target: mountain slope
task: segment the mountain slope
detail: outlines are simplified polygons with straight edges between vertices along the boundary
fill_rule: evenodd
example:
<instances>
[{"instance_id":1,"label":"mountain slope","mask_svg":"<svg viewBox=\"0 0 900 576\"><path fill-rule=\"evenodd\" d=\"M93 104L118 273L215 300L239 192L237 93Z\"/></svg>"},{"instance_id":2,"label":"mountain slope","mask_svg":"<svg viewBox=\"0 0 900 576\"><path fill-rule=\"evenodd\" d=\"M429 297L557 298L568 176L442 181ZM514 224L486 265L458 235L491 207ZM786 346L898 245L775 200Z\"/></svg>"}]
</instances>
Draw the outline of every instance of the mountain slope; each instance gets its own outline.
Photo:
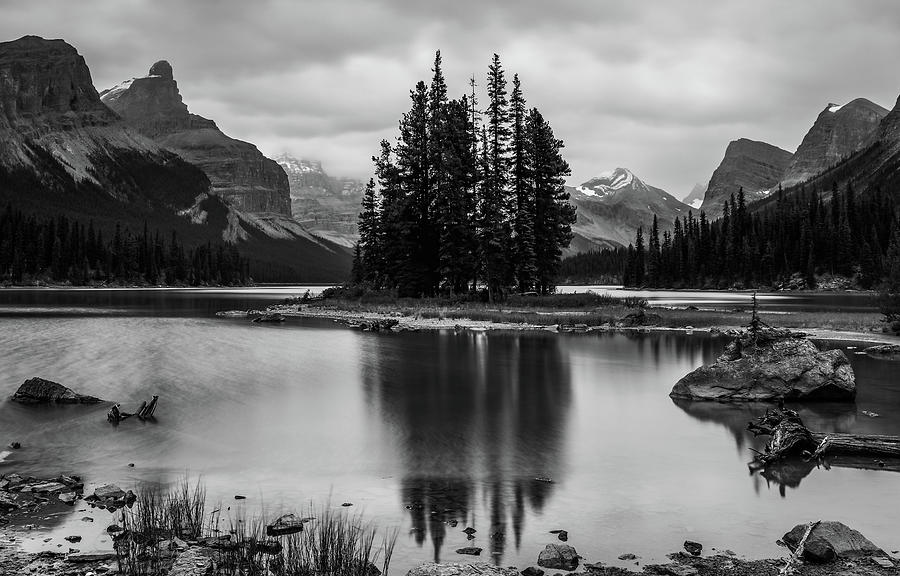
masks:
<instances>
[{"instance_id":1,"label":"mountain slope","mask_svg":"<svg viewBox=\"0 0 900 576\"><path fill-rule=\"evenodd\" d=\"M213 121L191 113L183 102L170 63L160 60L150 68L148 76L129 80L100 93L101 100L140 132L203 170L211 180L213 192L227 199L239 210L252 213L272 213L290 217L290 191L286 175L277 163L267 158L252 144L231 138L221 132Z\"/></svg>"},{"instance_id":2,"label":"mountain slope","mask_svg":"<svg viewBox=\"0 0 900 576\"><path fill-rule=\"evenodd\" d=\"M210 182L204 172L129 126L100 101L84 59L65 41L28 36L15 41L0 43L0 203L31 214L69 216L93 225L110 238L118 223L137 232L146 226L167 235L175 233L186 246L233 241L244 256L255 261L258 273L298 281L341 281L349 270L350 259L348 251L314 237L301 229L280 228L275 232L268 217L244 214L219 196L210 194Z\"/></svg>"},{"instance_id":3,"label":"mountain slope","mask_svg":"<svg viewBox=\"0 0 900 576\"><path fill-rule=\"evenodd\" d=\"M823 172L852 154L869 146L877 136L879 122L889 113L886 109L864 98L858 98L844 105L829 104L819 115L811 128L804 137L781 180L782 187L788 187L806 180Z\"/></svg>"},{"instance_id":4,"label":"mountain slope","mask_svg":"<svg viewBox=\"0 0 900 576\"><path fill-rule=\"evenodd\" d=\"M646 231L651 226L654 214L658 217L660 229L672 228L675 218L686 215L691 208L661 189L647 185L627 169L617 168L588 181L577 187L567 187L570 194L570 200L577 208L577 219L573 229L575 237L567 253L581 252L590 249L623 246L633 243L637 229L642 225Z\"/></svg>"},{"instance_id":5,"label":"mountain slope","mask_svg":"<svg viewBox=\"0 0 900 576\"><path fill-rule=\"evenodd\" d=\"M765 143L742 138L729 143L722 161L712 175L701 208L711 220L721 216L725 201L742 188L748 203L764 197L777 185L791 161L792 154L775 146Z\"/></svg>"},{"instance_id":6,"label":"mountain slope","mask_svg":"<svg viewBox=\"0 0 900 576\"><path fill-rule=\"evenodd\" d=\"M358 238L357 221L364 189L363 183L349 178L339 178L328 175L318 161L295 158L287 154L282 154L275 159L287 174L290 188L292 211L295 219L313 233L341 245L352 248Z\"/></svg>"}]
</instances>

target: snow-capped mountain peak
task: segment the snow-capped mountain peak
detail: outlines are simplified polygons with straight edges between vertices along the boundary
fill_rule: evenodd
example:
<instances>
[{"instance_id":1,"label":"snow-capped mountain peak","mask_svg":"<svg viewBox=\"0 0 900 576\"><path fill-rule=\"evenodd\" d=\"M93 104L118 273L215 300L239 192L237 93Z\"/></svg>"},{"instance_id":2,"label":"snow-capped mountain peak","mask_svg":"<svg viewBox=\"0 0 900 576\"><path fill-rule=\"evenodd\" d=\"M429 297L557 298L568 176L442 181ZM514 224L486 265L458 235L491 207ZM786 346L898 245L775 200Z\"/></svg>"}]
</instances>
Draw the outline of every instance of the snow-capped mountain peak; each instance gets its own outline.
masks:
<instances>
[{"instance_id":1,"label":"snow-capped mountain peak","mask_svg":"<svg viewBox=\"0 0 900 576\"><path fill-rule=\"evenodd\" d=\"M298 159L286 153L283 153L274 159L289 175L296 174L323 173L320 161L302 159Z\"/></svg>"},{"instance_id":2,"label":"snow-capped mountain peak","mask_svg":"<svg viewBox=\"0 0 900 576\"><path fill-rule=\"evenodd\" d=\"M588 196L603 198L613 196L619 191L629 187L633 189L644 190L648 187L629 170L625 168L618 167L613 170L601 172L598 176L584 183L580 186L576 187L576 190Z\"/></svg>"}]
</instances>

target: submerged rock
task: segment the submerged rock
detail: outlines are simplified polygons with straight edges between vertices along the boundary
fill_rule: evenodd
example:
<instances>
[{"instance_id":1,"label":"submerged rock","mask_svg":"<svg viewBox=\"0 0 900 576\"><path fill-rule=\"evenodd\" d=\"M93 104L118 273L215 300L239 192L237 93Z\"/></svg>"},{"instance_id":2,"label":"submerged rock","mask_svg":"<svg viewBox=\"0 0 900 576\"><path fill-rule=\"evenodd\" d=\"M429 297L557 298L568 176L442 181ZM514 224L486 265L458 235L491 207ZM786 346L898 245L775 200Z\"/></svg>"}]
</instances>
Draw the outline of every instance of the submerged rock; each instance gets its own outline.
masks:
<instances>
[{"instance_id":1,"label":"submerged rock","mask_svg":"<svg viewBox=\"0 0 900 576\"><path fill-rule=\"evenodd\" d=\"M548 544L544 550L540 553L537 564L544 568L557 569L570 571L576 569L579 562L579 558L577 552L572 546L564 544Z\"/></svg>"},{"instance_id":2,"label":"submerged rock","mask_svg":"<svg viewBox=\"0 0 900 576\"><path fill-rule=\"evenodd\" d=\"M55 382L36 377L25 381L12 396L11 400L17 402L25 404L57 403L62 404L90 404L103 402L99 399L94 397L79 394L68 388Z\"/></svg>"},{"instance_id":3,"label":"submerged rock","mask_svg":"<svg viewBox=\"0 0 900 576\"><path fill-rule=\"evenodd\" d=\"M728 346L723 354L711 365L700 367L679 380L669 395L676 399L728 401L772 401L787 400L812 401L853 401L856 394L855 375L843 350L820 351L812 341L786 331L766 330L754 337L748 333L741 333Z\"/></svg>"},{"instance_id":4,"label":"submerged rock","mask_svg":"<svg viewBox=\"0 0 900 576\"><path fill-rule=\"evenodd\" d=\"M892 344L884 344L880 345L875 345L864 349L863 352L868 355L874 358L886 360L900 360L900 345Z\"/></svg>"},{"instance_id":5,"label":"submerged rock","mask_svg":"<svg viewBox=\"0 0 900 576\"><path fill-rule=\"evenodd\" d=\"M699 556L702 552L702 544L694 541L686 540L683 545L684 549L689 553L694 556Z\"/></svg>"},{"instance_id":6,"label":"submerged rock","mask_svg":"<svg viewBox=\"0 0 900 576\"><path fill-rule=\"evenodd\" d=\"M515 568L505 568L485 563L474 563L470 564L452 563L425 563L410 570L406 576L519 576Z\"/></svg>"},{"instance_id":7,"label":"submerged rock","mask_svg":"<svg viewBox=\"0 0 900 576\"><path fill-rule=\"evenodd\" d=\"M299 518L293 514L286 514L276 519L272 524L266 526L266 536L281 536L302 532L305 519Z\"/></svg>"},{"instance_id":8,"label":"submerged rock","mask_svg":"<svg viewBox=\"0 0 900 576\"><path fill-rule=\"evenodd\" d=\"M851 558L860 556L885 555L883 551L857 531L852 529L840 522L832 521L823 521L813 528L804 545L803 559L816 563L825 563L834 561L839 558ZM806 531L807 524L799 524L781 538L791 550L795 550Z\"/></svg>"},{"instance_id":9,"label":"submerged rock","mask_svg":"<svg viewBox=\"0 0 900 576\"><path fill-rule=\"evenodd\" d=\"M266 313L262 315L255 317L251 322L258 323L281 323L286 321L286 317L279 313Z\"/></svg>"}]
</instances>

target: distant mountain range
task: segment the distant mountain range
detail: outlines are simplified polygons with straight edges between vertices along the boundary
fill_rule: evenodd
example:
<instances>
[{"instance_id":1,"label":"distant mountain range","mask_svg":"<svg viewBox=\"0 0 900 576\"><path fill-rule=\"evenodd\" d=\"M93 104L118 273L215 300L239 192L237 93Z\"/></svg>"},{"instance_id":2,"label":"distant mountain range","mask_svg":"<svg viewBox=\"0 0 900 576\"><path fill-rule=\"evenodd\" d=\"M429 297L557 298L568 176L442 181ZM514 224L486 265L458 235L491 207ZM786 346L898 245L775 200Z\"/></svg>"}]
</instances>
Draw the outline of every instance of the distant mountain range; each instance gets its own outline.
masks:
<instances>
[{"instance_id":1,"label":"distant mountain range","mask_svg":"<svg viewBox=\"0 0 900 576\"><path fill-rule=\"evenodd\" d=\"M349 178L340 178L328 175L319 161L297 158L285 153L275 159L287 175L290 188L291 209L296 220L313 233L340 245L352 248L358 239L357 221L365 185L361 181Z\"/></svg>"},{"instance_id":2,"label":"distant mountain range","mask_svg":"<svg viewBox=\"0 0 900 576\"><path fill-rule=\"evenodd\" d=\"M592 249L626 246L633 242L638 227L649 228L655 214L658 218L661 229L671 228L676 218L686 215L691 208L663 190L646 184L626 168L615 168L575 187L566 187L570 194L570 200L577 208L577 219L573 229L575 237L570 245L568 253L582 252Z\"/></svg>"},{"instance_id":3,"label":"distant mountain range","mask_svg":"<svg viewBox=\"0 0 900 576\"><path fill-rule=\"evenodd\" d=\"M182 102L168 63L156 63L147 77L133 80L103 93L108 103L118 109L116 113L101 100L83 57L66 41L27 36L15 41L0 43L0 203L33 214L71 216L111 234L118 223L135 231L147 226L164 234L176 232L184 245L229 242L253 263L257 278L287 281L333 281L345 279L351 262L348 249L313 235L291 218L287 177L278 164L263 157L253 145L228 138L211 121L189 113Z\"/></svg>"}]
</instances>

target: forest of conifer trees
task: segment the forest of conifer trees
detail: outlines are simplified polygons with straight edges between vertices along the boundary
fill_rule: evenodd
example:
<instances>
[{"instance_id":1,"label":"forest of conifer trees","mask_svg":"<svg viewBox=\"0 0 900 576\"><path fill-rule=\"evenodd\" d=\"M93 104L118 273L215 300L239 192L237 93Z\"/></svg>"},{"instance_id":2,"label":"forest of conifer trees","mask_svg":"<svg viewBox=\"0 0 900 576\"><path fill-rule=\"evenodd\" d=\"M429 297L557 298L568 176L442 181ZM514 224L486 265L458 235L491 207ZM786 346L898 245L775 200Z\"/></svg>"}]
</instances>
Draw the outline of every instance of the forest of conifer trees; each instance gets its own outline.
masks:
<instances>
[{"instance_id":1,"label":"forest of conifer trees","mask_svg":"<svg viewBox=\"0 0 900 576\"><path fill-rule=\"evenodd\" d=\"M486 76L487 107L479 111L474 77L470 82L471 93L449 100L440 53L436 53L431 84L420 81L411 92L412 107L401 119L397 142L381 141L381 154L373 158L376 176L367 185L359 220L360 239L355 251L353 281L377 289L395 290L401 296L430 296L442 293L463 294L485 286L491 301L511 291L548 293L554 289L562 252L571 239L575 213L564 186L570 168L560 153L563 146L537 108L527 108L519 76L513 75L511 94L498 55L494 55Z\"/></svg>"},{"instance_id":2,"label":"forest of conifer trees","mask_svg":"<svg viewBox=\"0 0 900 576\"><path fill-rule=\"evenodd\" d=\"M697 218L691 213L675 221L673 230L660 231L656 218L648 230L638 229L634 243L625 248L595 252L568 259L562 264L567 277L618 276L624 285L657 288L692 288L771 287L786 283L800 275L808 288L816 288L816 277L824 275L844 276L864 289L877 288L895 277L900 289L900 205L890 192L874 189L859 197L849 184L845 189L824 192L801 188L788 194L778 189L774 198L753 210L748 210L742 189L725 202L723 217L710 223L702 211Z\"/></svg>"},{"instance_id":3,"label":"forest of conifer trees","mask_svg":"<svg viewBox=\"0 0 900 576\"><path fill-rule=\"evenodd\" d=\"M64 282L79 285L103 284L156 285L239 285L249 282L249 263L238 254L236 247L219 244L208 244L186 249L173 232L171 239L163 238L158 231L150 233L145 225L142 232L134 233L117 225L112 238L104 238L102 230L96 231L92 221L86 225L67 216L45 217L24 214L8 206L0 216L0 283Z\"/></svg>"}]
</instances>

